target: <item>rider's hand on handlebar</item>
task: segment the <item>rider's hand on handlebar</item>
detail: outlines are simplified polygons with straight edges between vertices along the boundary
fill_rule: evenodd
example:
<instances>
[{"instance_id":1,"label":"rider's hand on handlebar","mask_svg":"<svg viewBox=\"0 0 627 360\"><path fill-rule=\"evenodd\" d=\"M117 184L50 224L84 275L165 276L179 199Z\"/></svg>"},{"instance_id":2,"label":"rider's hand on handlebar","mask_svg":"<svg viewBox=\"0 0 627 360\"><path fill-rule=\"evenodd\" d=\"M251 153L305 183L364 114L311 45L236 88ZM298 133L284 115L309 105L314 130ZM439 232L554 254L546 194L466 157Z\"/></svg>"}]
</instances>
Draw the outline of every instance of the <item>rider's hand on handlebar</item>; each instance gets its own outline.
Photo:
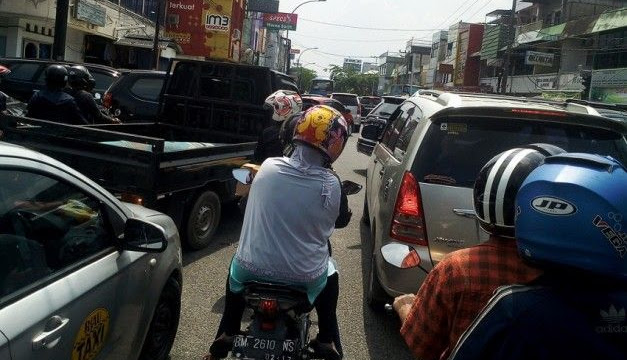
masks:
<instances>
[{"instance_id":1,"label":"rider's hand on handlebar","mask_svg":"<svg viewBox=\"0 0 627 360\"><path fill-rule=\"evenodd\" d=\"M402 322L404 322L407 317L412 306L416 296L413 294L405 294L395 298L393 305L394 310L397 312Z\"/></svg>"}]
</instances>

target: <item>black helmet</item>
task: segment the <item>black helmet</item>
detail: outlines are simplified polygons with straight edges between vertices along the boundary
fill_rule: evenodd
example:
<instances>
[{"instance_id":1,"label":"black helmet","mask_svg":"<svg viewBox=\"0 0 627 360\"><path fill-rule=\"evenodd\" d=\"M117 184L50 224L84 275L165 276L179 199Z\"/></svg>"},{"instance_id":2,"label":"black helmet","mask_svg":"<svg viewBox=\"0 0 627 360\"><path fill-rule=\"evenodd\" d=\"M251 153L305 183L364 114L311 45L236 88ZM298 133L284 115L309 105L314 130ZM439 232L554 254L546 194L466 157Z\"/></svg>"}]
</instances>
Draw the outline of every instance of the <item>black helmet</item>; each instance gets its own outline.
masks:
<instances>
[{"instance_id":1,"label":"black helmet","mask_svg":"<svg viewBox=\"0 0 627 360\"><path fill-rule=\"evenodd\" d=\"M69 84L73 87L77 87L83 89L87 88L91 88L95 82L93 78L87 68L81 65L76 65L69 68L68 79Z\"/></svg>"},{"instance_id":2,"label":"black helmet","mask_svg":"<svg viewBox=\"0 0 627 360\"><path fill-rule=\"evenodd\" d=\"M546 157L563 153L566 151L551 144L532 144L519 147L500 153L487 162L480 171L474 185L473 195L475 212L482 228L489 234L514 238L515 212L515 201L516 195L526 177L536 168L541 165Z\"/></svg>"},{"instance_id":3,"label":"black helmet","mask_svg":"<svg viewBox=\"0 0 627 360\"><path fill-rule=\"evenodd\" d=\"M48 87L53 88L57 88L61 89L65 87L67 83L68 77L68 72L65 66L59 65L49 65L45 71L45 80Z\"/></svg>"}]
</instances>

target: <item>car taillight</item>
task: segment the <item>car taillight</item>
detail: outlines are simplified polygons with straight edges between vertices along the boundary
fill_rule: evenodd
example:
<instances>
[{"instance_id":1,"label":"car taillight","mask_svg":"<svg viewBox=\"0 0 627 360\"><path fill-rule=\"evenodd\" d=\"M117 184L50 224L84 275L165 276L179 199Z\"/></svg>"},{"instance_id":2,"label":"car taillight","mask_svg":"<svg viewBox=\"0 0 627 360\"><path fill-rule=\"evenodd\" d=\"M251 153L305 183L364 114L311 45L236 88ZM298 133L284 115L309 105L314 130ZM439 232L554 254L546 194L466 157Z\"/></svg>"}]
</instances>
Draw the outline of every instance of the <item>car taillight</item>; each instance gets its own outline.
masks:
<instances>
[{"instance_id":1,"label":"car taillight","mask_svg":"<svg viewBox=\"0 0 627 360\"><path fill-rule=\"evenodd\" d=\"M422 206L422 200L418 183L413 175L409 172L405 172L400 187L396 202L390 232L390 237L397 240L418 245L424 246L428 245L426 233L426 228Z\"/></svg>"},{"instance_id":2,"label":"car taillight","mask_svg":"<svg viewBox=\"0 0 627 360\"><path fill-rule=\"evenodd\" d=\"M106 91L103 97L102 103L105 108L110 108L112 105L112 97L111 93L107 92Z\"/></svg>"},{"instance_id":3,"label":"car taillight","mask_svg":"<svg viewBox=\"0 0 627 360\"><path fill-rule=\"evenodd\" d=\"M275 319L278 312L278 304L277 300L273 299L265 299L260 301L259 306L259 310L261 314L262 321L260 326L262 331L272 331L276 328L276 323Z\"/></svg>"}]
</instances>

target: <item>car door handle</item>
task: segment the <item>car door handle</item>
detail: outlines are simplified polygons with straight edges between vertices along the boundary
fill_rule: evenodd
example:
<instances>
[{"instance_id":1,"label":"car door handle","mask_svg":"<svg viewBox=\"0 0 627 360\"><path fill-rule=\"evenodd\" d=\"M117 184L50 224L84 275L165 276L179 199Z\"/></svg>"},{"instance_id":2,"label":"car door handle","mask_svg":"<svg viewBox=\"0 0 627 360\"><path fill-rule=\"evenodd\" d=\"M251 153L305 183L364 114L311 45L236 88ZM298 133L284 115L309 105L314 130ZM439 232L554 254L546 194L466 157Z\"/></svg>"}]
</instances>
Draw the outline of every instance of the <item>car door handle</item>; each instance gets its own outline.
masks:
<instances>
[{"instance_id":1,"label":"car door handle","mask_svg":"<svg viewBox=\"0 0 627 360\"><path fill-rule=\"evenodd\" d=\"M48 320L45 329L46 330L33 339L32 344L33 350L37 350L41 349L54 342L60 337L60 332L69 322L69 318L63 318L56 315Z\"/></svg>"},{"instance_id":2,"label":"car door handle","mask_svg":"<svg viewBox=\"0 0 627 360\"><path fill-rule=\"evenodd\" d=\"M464 217L473 218L473 220L476 216L476 214L474 210L470 209L452 209L452 210L456 215Z\"/></svg>"}]
</instances>

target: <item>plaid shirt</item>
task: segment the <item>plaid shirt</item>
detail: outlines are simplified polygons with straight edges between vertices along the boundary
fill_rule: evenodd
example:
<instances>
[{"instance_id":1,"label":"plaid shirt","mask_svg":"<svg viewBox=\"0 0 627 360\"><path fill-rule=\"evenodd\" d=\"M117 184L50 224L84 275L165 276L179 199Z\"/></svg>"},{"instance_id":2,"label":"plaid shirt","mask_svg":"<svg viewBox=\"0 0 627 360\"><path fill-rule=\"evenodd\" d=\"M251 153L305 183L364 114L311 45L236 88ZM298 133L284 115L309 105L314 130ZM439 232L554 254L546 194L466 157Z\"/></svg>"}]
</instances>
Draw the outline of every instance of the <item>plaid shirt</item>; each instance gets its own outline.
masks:
<instances>
[{"instance_id":1,"label":"plaid shirt","mask_svg":"<svg viewBox=\"0 0 627 360\"><path fill-rule=\"evenodd\" d=\"M488 241L479 245L451 253L435 266L420 288L408 316L401 329L401 333L412 352L419 360L429 360L446 359L459 338L492 296L495 290L502 285L527 283L535 279L541 274L540 270L527 266L518 256L515 240L491 237Z\"/></svg>"}]
</instances>

